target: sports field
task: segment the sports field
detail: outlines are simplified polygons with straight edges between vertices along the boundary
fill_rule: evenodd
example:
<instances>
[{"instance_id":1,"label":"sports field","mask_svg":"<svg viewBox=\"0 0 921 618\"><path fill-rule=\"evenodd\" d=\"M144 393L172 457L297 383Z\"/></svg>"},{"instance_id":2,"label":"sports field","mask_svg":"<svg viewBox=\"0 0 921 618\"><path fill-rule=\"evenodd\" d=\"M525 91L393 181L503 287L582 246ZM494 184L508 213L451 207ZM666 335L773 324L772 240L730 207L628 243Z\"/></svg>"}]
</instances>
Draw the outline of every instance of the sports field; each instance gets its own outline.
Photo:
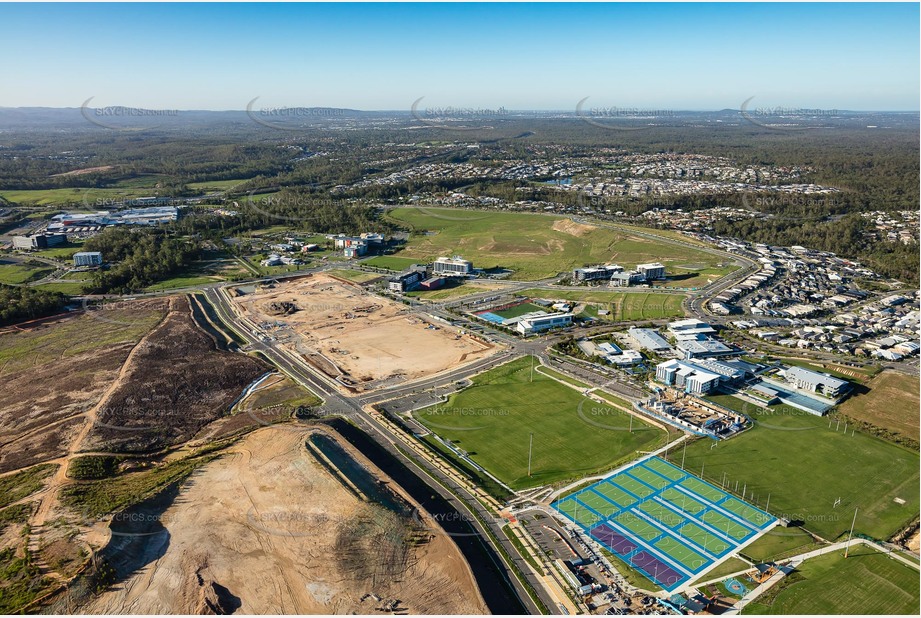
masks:
<instances>
[{"instance_id":1,"label":"sports field","mask_svg":"<svg viewBox=\"0 0 921 618\"><path fill-rule=\"evenodd\" d=\"M711 440L699 440L687 445L686 468L697 472L704 468L706 478L719 485L725 484L741 492L744 488L756 504L764 505L770 495L770 513L803 522L805 528L828 540L834 540L847 533L855 508L859 509L854 532L885 540L917 517L919 509L919 453L849 428L845 435L844 424L787 407L770 410L746 404L731 396L710 397L719 404L747 413L756 422L753 428L729 440L721 441L713 448Z\"/></svg>"},{"instance_id":2,"label":"sports field","mask_svg":"<svg viewBox=\"0 0 921 618\"><path fill-rule=\"evenodd\" d=\"M794 573L781 580L776 586L744 608L743 614L819 615L824 614L877 615L919 615L919 571L864 546L853 546L846 560L841 551L809 559L800 565Z\"/></svg>"},{"instance_id":3,"label":"sports field","mask_svg":"<svg viewBox=\"0 0 921 618\"><path fill-rule=\"evenodd\" d=\"M664 441L666 433L613 406L599 404L581 395L579 391L535 370L532 377L530 356L500 366L473 378L473 385L451 396L447 402L414 412L414 417L439 436L451 440L477 463L515 490L583 476L612 468L626 457L634 457L637 450L647 450ZM531 476L528 476L528 454L531 433L533 437Z\"/></svg>"},{"instance_id":4,"label":"sports field","mask_svg":"<svg viewBox=\"0 0 921 618\"><path fill-rule=\"evenodd\" d=\"M715 267L721 259L691 247L659 242L622 231L576 223L566 218L533 214L445 209L397 208L388 213L390 218L414 231L407 244L397 255L417 261L430 261L437 257L458 254L473 262L476 268L505 268L513 270L512 279L529 281L547 278L587 264L615 262L631 268L640 263L658 261L667 266L688 264Z\"/></svg>"},{"instance_id":5,"label":"sports field","mask_svg":"<svg viewBox=\"0 0 921 618\"><path fill-rule=\"evenodd\" d=\"M658 457L650 457L550 505L565 515L613 553L668 592L704 573L713 564L746 544L776 521L773 517Z\"/></svg>"}]
</instances>

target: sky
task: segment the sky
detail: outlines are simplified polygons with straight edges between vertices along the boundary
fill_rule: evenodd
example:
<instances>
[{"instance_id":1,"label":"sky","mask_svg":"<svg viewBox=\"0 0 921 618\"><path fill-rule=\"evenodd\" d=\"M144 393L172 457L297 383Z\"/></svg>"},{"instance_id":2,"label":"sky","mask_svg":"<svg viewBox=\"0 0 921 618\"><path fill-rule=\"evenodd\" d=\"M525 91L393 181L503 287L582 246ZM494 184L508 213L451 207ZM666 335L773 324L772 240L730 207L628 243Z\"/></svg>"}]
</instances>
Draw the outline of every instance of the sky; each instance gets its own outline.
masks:
<instances>
[{"instance_id":1,"label":"sky","mask_svg":"<svg viewBox=\"0 0 921 618\"><path fill-rule=\"evenodd\" d=\"M407 110L422 96L425 108L440 107L521 110L572 110L587 96L585 106L664 110L736 109L752 96L751 107L919 111L919 5L866 3L770 4L170 4L0 4L0 106L78 107L91 96L93 107L122 105L158 109L243 109L258 96L257 106L322 106L372 110Z\"/></svg>"}]
</instances>

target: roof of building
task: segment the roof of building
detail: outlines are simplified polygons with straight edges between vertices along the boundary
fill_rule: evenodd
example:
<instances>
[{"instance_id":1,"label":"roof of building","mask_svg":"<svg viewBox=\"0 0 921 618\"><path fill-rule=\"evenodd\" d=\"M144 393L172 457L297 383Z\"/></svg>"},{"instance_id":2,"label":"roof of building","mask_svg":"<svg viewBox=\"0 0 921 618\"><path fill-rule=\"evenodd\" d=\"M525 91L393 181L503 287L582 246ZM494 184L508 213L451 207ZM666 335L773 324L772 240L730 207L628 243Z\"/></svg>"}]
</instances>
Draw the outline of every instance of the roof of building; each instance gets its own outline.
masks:
<instances>
[{"instance_id":1,"label":"roof of building","mask_svg":"<svg viewBox=\"0 0 921 618\"><path fill-rule=\"evenodd\" d=\"M823 384L831 388L838 388L848 385L847 381L832 377L826 374L810 370L797 366L793 366L786 369L784 373L785 377L796 379L812 384Z\"/></svg>"},{"instance_id":2,"label":"roof of building","mask_svg":"<svg viewBox=\"0 0 921 618\"><path fill-rule=\"evenodd\" d=\"M671 348L668 342L663 338L654 329L630 328L628 334L635 339L640 346L652 350L666 350Z\"/></svg>"}]
</instances>

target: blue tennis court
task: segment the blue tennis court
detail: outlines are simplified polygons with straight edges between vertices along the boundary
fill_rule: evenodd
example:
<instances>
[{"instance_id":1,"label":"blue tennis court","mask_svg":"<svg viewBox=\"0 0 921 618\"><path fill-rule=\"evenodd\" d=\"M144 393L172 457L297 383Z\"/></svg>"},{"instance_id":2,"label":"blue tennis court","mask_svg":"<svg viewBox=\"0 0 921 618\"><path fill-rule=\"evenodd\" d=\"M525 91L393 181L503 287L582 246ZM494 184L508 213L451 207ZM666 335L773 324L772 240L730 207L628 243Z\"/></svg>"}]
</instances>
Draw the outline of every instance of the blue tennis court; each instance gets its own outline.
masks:
<instances>
[{"instance_id":1,"label":"blue tennis court","mask_svg":"<svg viewBox=\"0 0 921 618\"><path fill-rule=\"evenodd\" d=\"M773 516L658 457L652 457L635 463L611 476L553 503L552 507L576 524L615 555L665 590L672 591L709 569L713 564L746 544L776 521Z\"/></svg>"}]
</instances>

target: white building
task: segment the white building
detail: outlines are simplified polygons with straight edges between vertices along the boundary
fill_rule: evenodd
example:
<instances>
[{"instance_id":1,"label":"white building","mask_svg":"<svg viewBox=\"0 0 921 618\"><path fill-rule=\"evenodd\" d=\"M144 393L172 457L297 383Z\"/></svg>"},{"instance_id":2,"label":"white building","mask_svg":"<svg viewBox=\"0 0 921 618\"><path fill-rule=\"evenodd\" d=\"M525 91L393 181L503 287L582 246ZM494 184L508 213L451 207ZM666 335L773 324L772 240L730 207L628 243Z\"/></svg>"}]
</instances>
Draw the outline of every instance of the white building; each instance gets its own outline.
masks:
<instances>
[{"instance_id":1,"label":"white building","mask_svg":"<svg viewBox=\"0 0 921 618\"><path fill-rule=\"evenodd\" d=\"M466 276L472 274L473 270L472 262L465 260L458 256L450 257L440 257L435 260L433 266L433 270L436 275L449 276Z\"/></svg>"},{"instance_id":2,"label":"white building","mask_svg":"<svg viewBox=\"0 0 921 618\"><path fill-rule=\"evenodd\" d=\"M522 334L527 335L548 330L554 328L566 327L572 325L572 314L563 312L524 318L519 320L516 325L516 329Z\"/></svg>"},{"instance_id":3,"label":"white building","mask_svg":"<svg viewBox=\"0 0 921 618\"><path fill-rule=\"evenodd\" d=\"M100 266L103 262L101 252L78 252L73 255L74 266L80 267L83 266Z\"/></svg>"},{"instance_id":4,"label":"white building","mask_svg":"<svg viewBox=\"0 0 921 618\"><path fill-rule=\"evenodd\" d=\"M710 393L719 385L720 375L706 371L694 365L675 360L670 360L659 364L656 368L656 380L663 384L676 388L690 394L699 395Z\"/></svg>"},{"instance_id":5,"label":"white building","mask_svg":"<svg viewBox=\"0 0 921 618\"><path fill-rule=\"evenodd\" d=\"M637 265L636 270L640 273L644 275L647 280L665 279L665 266L660 263L647 263Z\"/></svg>"},{"instance_id":6,"label":"white building","mask_svg":"<svg viewBox=\"0 0 921 618\"><path fill-rule=\"evenodd\" d=\"M836 378L826 374L810 370L800 367L792 366L783 371L783 375L787 382L799 389L806 390L833 399L838 397L849 389L850 385L847 381Z\"/></svg>"}]
</instances>

